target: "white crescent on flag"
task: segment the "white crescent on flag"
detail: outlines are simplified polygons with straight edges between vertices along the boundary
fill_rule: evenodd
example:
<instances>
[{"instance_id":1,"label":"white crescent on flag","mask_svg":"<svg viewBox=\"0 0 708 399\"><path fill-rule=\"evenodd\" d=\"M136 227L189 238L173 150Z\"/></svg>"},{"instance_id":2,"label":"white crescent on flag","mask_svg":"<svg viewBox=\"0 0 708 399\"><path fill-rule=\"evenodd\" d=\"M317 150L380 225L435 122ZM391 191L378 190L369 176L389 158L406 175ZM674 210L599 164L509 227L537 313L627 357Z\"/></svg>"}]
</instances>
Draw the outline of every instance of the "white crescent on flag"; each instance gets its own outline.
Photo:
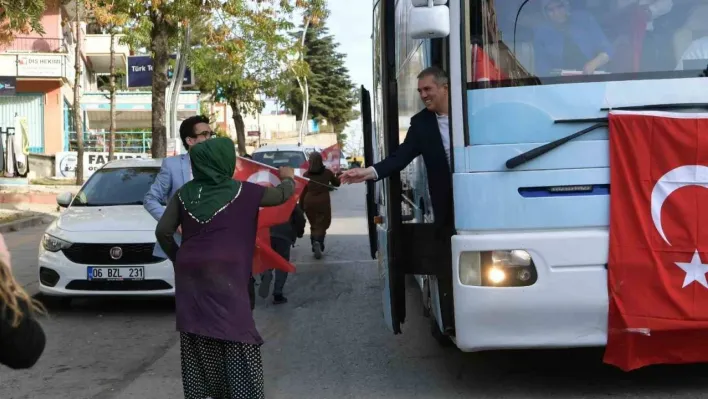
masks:
<instances>
[{"instance_id":1,"label":"white crescent on flag","mask_svg":"<svg viewBox=\"0 0 708 399\"><path fill-rule=\"evenodd\" d=\"M657 182L652 190L651 199L651 210L653 222L656 229L667 244L671 245L663 230L661 219L661 211L664 203L671 194L682 187L693 186L708 188L708 167L700 165L686 165L675 168L663 175Z\"/></svg>"},{"instance_id":2,"label":"white crescent on flag","mask_svg":"<svg viewBox=\"0 0 708 399\"><path fill-rule=\"evenodd\" d=\"M247 180L249 182L261 185L276 187L281 183L280 179L272 173L266 170L261 170L249 176Z\"/></svg>"}]
</instances>

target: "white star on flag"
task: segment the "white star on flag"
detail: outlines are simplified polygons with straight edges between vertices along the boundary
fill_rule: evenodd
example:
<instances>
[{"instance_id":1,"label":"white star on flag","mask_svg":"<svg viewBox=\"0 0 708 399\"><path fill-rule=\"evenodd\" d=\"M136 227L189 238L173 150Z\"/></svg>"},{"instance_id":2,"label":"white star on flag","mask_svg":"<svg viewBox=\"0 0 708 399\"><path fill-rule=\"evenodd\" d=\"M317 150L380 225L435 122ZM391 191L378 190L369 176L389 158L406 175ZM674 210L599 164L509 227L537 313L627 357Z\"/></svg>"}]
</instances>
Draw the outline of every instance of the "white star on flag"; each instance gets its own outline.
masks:
<instances>
[{"instance_id":1,"label":"white star on flag","mask_svg":"<svg viewBox=\"0 0 708 399\"><path fill-rule=\"evenodd\" d=\"M684 288L688 285L695 281L707 288L708 288L708 282L706 279L706 274L708 271L708 264L702 264L697 249L694 254L690 263L676 262L674 263L683 270L686 274L683 284L682 288Z\"/></svg>"}]
</instances>

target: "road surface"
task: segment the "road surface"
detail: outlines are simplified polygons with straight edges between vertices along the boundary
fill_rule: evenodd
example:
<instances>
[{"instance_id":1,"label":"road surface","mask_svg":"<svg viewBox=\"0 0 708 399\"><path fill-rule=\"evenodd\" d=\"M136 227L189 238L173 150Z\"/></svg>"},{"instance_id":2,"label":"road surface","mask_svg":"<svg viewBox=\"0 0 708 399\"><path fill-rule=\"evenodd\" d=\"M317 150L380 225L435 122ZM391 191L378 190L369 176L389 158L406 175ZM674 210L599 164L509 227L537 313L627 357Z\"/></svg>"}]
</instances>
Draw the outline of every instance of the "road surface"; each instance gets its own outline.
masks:
<instances>
[{"instance_id":1,"label":"road surface","mask_svg":"<svg viewBox=\"0 0 708 399\"><path fill-rule=\"evenodd\" d=\"M375 263L368 258L362 185L341 189L333 194L335 218L327 240L324 259L316 262L309 249L309 236L300 240L292 253L299 271L289 278L285 291L290 303L277 306L259 297L255 313L258 327L266 342L263 351L267 397L288 399L397 398L619 398L702 398L708 396L708 365L655 367L628 374L602 364L602 350L531 351L476 354L463 354L453 348L440 348L429 334L428 320L423 317L414 283L409 284L408 318L403 335L393 336L383 325L381 311L381 296ZM172 300L131 300L76 300L70 309L52 308L50 317L43 321L48 337L46 352L36 367L28 371L0 370L0 399L181 399L181 389L178 336L174 329L174 304ZM14 260L13 268L18 278L32 293L36 293L35 260L43 228L39 227L6 235Z\"/></svg>"}]
</instances>

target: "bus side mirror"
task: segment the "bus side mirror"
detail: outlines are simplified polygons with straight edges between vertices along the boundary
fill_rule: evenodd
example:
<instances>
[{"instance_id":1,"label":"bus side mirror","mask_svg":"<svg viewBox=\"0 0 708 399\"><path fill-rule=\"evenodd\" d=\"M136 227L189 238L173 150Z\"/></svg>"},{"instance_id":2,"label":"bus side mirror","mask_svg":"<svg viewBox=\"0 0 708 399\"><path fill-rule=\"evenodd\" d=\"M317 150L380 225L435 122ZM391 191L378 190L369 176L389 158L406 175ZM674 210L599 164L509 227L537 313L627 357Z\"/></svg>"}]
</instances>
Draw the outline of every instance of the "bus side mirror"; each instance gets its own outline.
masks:
<instances>
[{"instance_id":1,"label":"bus side mirror","mask_svg":"<svg viewBox=\"0 0 708 399\"><path fill-rule=\"evenodd\" d=\"M449 8L446 6L447 0L412 0L413 7L410 11L408 21L409 37L413 39L430 39L447 37L450 32L450 17Z\"/></svg>"}]
</instances>

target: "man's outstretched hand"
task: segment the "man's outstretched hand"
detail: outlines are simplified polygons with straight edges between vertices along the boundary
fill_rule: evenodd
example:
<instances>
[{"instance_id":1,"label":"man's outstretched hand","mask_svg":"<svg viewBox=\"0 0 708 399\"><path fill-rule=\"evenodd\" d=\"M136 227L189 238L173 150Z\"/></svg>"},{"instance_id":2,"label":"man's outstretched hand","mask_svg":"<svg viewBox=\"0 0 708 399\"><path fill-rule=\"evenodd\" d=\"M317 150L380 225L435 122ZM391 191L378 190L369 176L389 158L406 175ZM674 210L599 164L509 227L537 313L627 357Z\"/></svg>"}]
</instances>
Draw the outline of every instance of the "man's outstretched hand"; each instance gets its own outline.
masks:
<instances>
[{"instance_id":1,"label":"man's outstretched hand","mask_svg":"<svg viewBox=\"0 0 708 399\"><path fill-rule=\"evenodd\" d=\"M340 177L341 182L345 184L359 183L367 180L371 180L376 178L375 172L373 168L356 168L345 171Z\"/></svg>"}]
</instances>

